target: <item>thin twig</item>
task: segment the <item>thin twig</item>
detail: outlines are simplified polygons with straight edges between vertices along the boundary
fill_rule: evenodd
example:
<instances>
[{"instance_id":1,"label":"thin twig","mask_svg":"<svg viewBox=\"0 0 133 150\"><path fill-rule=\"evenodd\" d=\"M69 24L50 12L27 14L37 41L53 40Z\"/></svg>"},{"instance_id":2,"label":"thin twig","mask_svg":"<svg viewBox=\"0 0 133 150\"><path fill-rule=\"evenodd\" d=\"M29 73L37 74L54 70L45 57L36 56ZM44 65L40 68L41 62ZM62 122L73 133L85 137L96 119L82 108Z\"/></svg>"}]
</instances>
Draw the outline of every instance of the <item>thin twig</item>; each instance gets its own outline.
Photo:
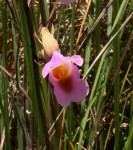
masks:
<instances>
[{"instance_id":1,"label":"thin twig","mask_svg":"<svg viewBox=\"0 0 133 150\"><path fill-rule=\"evenodd\" d=\"M31 140L28 133L26 126L26 123L25 118L22 112L22 109L20 109L21 117L23 126L22 126L24 131L27 144L27 147L30 148L31 146ZM31 108L31 114L32 112L32 102L30 98L27 93L20 84L18 84L21 91L25 96L28 100L30 104ZM7 75L15 82L17 81L12 77L12 76L5 68L0 65L0 70L1 70Z\"/></svg>"},{"instance_id":2,"label":"thin twig","mask_svg":"<svg viewBox=\"0 0 133 150\"><path fill-rule=\"evenodd\" d=\"M103 10L102 11L94 23L87 35L84 39L80 45L80 46L77 52L79 52L82 47L87 40L89 36L93 33L97 25L98 25L102 18L103 17L110 6L112 4L113 0L110 0Z\"/></svg>"},{"instance_id":3,"label":"thin twig","mask_svg":"<svg viewBox=\"0 0 133 150\"><path fill-rule=\"evenodd\" d=\"M133 15L133 11L126 20L119 29L112 37L108 42L103 48L93 62L89 68L86 72L84 76L83 75L83 79L85 79L91 70L99 59L102 55L107 49L108 47L119 33L121 32L128 22L129 22Z\"/></svg>"},{"instance_id":4,"label":"thin twig","mask_svg":"<svg viewBox=\"0 0 133 150\"><path fill-rule=\"evenodd\" d=\"M23 87L19 84L19 87L21 91L27 99L29 101L31 108L31 112L32 110L32 102L29 96ZM0 65L0 70L1 70L14 81L16 82L14 78L12 76L5 68Z\"/></svg>"},{"instance_id":5,"label":"thin twig","mask_svg":"<svg viewBox=\"0 0 133 150\"><path fill-rule=\"evenodd\" d=\"M55 13L56 7L59 0L56 0L55 4L50 14L48 22L46 27L48 27L52 20L53 16Z\"/></svg>"},{"instance_id":6,"label":"thin twig","mask_svg":"<svg viewBox=\"0 0 133 150\"><path fill-rule=\"evenodd\" d=\"M119 71L125 57L127 53L127 51L129 47L129 44L130 46L132 39L133 41L133 30L131 34L131 35L127 44L124 51L120 60L120 64L118 66L114 75L113 80L111 86L112 87L114 83L116 77Z\"/></svg>"},{"instance_id":7,"label":"thin twig","mask_svg":"<svg viewBox=\"0 0 133 150\"><path fill-rule=\"evenodd\" d=\"M91 1L92 0L89 0L88 3L85 13L83 19L80 29L79 34L78 32L78 37L76 42L75 51L77 50L78 45L81 35L85 21L90 7Z\"/></svg>"},{"instance_id":8,"label":"thin twig","mask_svg":"<svg viewBox=\"0 0 133 150\"><path fill-rule=\"evenodd\" d=\"M54 122L51 126L48 132L49 135L52 130L54 126L58 120L64 110L64 107L56 118Z\"/></svg>"}]
</instances>

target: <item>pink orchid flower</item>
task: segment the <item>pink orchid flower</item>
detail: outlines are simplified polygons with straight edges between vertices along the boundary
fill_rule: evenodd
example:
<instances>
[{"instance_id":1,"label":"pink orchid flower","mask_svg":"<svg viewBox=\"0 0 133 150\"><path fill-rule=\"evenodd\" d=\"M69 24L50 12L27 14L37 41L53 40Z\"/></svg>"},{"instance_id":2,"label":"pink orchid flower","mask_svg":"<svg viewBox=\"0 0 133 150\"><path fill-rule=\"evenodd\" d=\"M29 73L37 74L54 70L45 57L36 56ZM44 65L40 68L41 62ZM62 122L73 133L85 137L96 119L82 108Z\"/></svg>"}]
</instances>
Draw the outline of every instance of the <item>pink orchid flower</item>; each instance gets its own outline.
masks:
<instances>
[{"instance_id":1,"label":"pink orchid flower","mask_svg":"<svg viewBox=\"0 0 133 150\"><path fill-rule=\"evenodd\" d=\"M49 73L49 80L54 87L54 93L58 102L61 106L65 107L69 106L71 102L80 102L88 95L89 91L89 87L87 82L81 79L80 80L80 75L78 69L79 68L75 65L82 66L83 62L82 56L76 55L69 57L65 57L57 51L55 51L50 61L46 64L45 65L42 71L42 76L45 78Z\"/></svg>"},{"instance_id":2,"label":"pink orchid flower","mask_svg":"<svg viewBox=\"0 0 133 150\"><path fill-rule=\"evenodd\" d=\"M70 4L74 2L76 0L62 0L60 1L64 4Z\"/></svg>"}]
</instances>

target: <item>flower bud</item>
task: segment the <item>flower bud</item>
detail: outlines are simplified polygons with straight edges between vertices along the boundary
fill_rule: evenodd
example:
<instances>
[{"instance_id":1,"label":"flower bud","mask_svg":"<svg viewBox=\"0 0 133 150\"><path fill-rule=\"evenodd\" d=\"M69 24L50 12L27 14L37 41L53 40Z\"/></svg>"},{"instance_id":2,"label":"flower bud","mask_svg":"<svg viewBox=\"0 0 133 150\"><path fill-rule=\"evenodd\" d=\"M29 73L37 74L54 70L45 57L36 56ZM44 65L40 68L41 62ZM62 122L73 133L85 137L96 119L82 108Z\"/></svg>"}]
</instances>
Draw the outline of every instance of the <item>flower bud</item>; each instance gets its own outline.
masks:
<instances>
[{"instance_id":1,"label":"flower bud","mask_svg":"<svg viewBox=\"0 0 133 150\"><path fill-rule=\"evenodd\" d=\"M49 57L52 57L54 51L59 51L59 46L57 41L49 31L46 27L42 27L41 30L42 42L44 49L46 53Z\"/></svg>"}]
</instances>

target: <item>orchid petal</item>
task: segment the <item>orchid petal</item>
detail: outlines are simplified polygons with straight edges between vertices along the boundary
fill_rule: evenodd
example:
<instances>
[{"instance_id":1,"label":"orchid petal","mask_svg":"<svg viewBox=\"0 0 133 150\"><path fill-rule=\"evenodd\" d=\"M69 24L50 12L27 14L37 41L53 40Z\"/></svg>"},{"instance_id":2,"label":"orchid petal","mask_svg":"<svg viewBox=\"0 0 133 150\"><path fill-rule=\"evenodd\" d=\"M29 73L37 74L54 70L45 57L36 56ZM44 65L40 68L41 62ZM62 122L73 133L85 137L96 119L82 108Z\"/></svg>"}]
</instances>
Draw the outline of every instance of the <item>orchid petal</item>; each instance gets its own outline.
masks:
<instances>
[{"instance_id":1,"label":"orchid petal","mask_svg":"<svg viewBox=\"0 0 133 150\"><path fill-rule=\"evenodd\" d=\"M64 4L70 4L74 2L76 0L62 0L60 1Z\"/></svg>"},{"instance_id":2,"label":"orchid petal","mask_svg":"<svg viewBox=\"0 0 133 150\"><path fill-rule=\"evenodd\" d=\"M61 52L55 51L54 53L54 57L55 56L62 60L63 61L68 61L73 63L79 66L82 66L83 64L83 59L80 55L76 55L64 57L64 56L59 53Z\"/></svg>"},{"instance_id":3,"label":"orchid petal","mask_svg":"<svg viewBox=\"0 0 133 150\"><path fill-rule=\"evenodd\" d=\"M54 51L55 55L54 54L50 61L46 64L45 65L42 71L42 75L44 79L51 71L53 69L57 67L62 64L61 58L60 60L58 57L57 57L55 52ZM57 52L57 54L58 54L58 53Z\"/></svg>"},{"instance_id":4,"label":"orchid petal","mask_svg":"<svg viewBox=\"0 0 133 150\"><path fill-rule=\"evenodd\" d=\"M82 66L83 64L83 58L82 57L78 55L75 55L70 57L70 61L74 63L79 66Z\"/></svg>"},{"instance_id":5,"label":"orchid petal","mask_svg":"<svg viewBox=\"0 0 133 150\"><path fill-rule=\"evenodd\" d=\"M86 81L79 79L77 79L73 81L73 92L71 96L71 101L74 102L81 102L86 96L87 94L88 96L89 91L89 87Z\"/></svg>"}]
</instances>

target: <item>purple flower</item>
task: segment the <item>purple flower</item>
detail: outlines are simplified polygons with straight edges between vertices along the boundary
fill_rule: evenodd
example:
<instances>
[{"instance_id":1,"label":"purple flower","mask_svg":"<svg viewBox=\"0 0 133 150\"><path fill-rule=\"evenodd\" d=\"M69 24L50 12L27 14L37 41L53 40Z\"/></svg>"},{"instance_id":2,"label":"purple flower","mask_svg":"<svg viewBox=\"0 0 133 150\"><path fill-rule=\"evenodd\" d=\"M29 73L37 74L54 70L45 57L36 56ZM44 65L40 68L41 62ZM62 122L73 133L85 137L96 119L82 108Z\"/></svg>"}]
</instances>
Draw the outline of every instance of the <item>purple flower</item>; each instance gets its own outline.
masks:
<instances>
[{"instance_id":1,"label":"purple flower","mask_svg":"<svg viewBox=\"0 0 133 150\"><path fill-rule=\"evenodd\" d=\"M60 1L64 4L70 4L74 2L76 0L62 0Z\"/></svg>"},{"instance_id":2,"label":"purple flower","mask_svg":"<svg viewBox=\"0 0 133 150\"><path fill-rule=\"evenodd\" d=\"M65 107L69 106L71 102L80 102L88 95L89 91L89 87L87 82L81 79L80 80L80 75L78 69L79 68L75 65L82 66L83 62L82 56L76 55L69 57L65 57L57 51L55 51L50 61L46 64L45 65L42 71L42 76L45 78L49 73L49 80L54 87L54 93L58 102L61 106Z\"/></svg>"}]
</instances>

